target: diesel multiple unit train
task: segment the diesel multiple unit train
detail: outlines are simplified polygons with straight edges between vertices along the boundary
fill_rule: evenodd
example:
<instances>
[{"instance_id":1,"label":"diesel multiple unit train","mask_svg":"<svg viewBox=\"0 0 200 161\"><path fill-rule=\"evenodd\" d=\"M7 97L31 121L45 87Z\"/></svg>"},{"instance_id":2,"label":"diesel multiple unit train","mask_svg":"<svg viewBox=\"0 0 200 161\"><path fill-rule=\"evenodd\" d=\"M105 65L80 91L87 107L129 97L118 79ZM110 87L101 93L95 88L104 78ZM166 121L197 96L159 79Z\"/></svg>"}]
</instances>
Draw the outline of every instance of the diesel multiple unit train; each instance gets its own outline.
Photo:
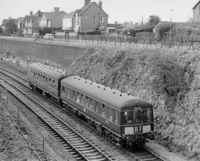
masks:
<instances>
[{"instance_id":1,"label":"diesel multiple unit train","mask_svg":"<svg viewBox=\"0 0 200 161\"><path fill-rule=\"evenodd\" d=\"M64 72L56 69L49 66L38 63L33 63L28 66L28 72L27 77L30 86L33 90L38 92L55 101L60 104L60 106L72 112L78 116L85 120L92 125L104 135L108 137L113 141L117 142L121 145L131 145L136 143L140 145L144 143L147 138L152 139L154 138L153 132L154 130L153 107L152 104L148 103L143 100L110 88L86 79L82 78L78 76L68 75Z\"/></svg>"}]
</instances>

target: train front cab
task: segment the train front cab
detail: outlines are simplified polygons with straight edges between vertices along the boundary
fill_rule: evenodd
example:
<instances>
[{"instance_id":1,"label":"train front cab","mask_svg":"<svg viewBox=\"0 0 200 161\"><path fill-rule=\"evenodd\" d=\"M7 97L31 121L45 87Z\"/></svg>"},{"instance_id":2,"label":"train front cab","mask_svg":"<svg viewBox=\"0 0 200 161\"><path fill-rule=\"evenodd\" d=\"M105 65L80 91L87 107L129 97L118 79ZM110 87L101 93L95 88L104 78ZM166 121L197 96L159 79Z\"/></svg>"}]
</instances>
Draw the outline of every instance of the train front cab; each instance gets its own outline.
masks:
<instances>
[{"instance_id":1,"label":"train front cab","mask_svg":"<svg viewBox=\"0 0 200 161\"><path fill-rule=\"evenodd\" d=\"M154 128L153 109L154 108L146 108L136 107L132 109L134 110L130 110L122 111L121 114L121 130L123 138L128 144L136 143L137 144L144 144L144 143L146 140L146 138L150 139L154 139L154 132L153 134Z\"/></svg>"}]
</instances>

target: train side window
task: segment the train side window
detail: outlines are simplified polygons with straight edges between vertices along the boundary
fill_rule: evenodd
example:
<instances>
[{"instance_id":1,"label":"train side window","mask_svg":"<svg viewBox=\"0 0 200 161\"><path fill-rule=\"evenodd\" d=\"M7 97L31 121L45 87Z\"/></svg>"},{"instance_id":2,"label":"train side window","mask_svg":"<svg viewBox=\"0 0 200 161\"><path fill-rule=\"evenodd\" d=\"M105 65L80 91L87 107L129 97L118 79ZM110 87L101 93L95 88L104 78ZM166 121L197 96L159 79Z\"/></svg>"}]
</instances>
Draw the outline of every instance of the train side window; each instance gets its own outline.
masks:
<instances>
[{"instance_id":1,"label":"train side window","mask_svg":"<svg viewBox=\"0 0 200 161\"><path fill-rule=\"evenodd\" d=\"M71 89L68 89L68 92L67 97L70 98L71 98Z\"/></svg>"},{"instance_id":2,"label":"train side window","mask_svg":"<svg viewBox=\"0 0 200 161\"><path fill-rule=\"evenodd\" d=\"M117 123L118 123L118 111L114 110L114 122Z\"/></svg>"},{"instance_id":3,"label":"train side window","mask_svg":"<svg viewBox=\"0 0 200 161\"><path fill-rule=\"evenodd\" d=\"M80 103L82 106L83 102L83 94L80 93Z\"/></svg>"},{"instance_id":4,"label":"train side window","mask_svg":"<svg viewBox=\"0 0 200 161\"><path fill-rule=\"evenodd\" d=\"M102 104L102 116L105 117L105 104Z\"/></svg>"},{"instance_id":5,"label":"train side window","mask_svg":"<svg viewBox=\"0 0 200 161\"><path fill-rule=\"evenodd\" d=\"M108 120L109 118L109 114L110 116L109 111L109 107L107 106L104 108L105 116Z\"/></svg>"},{"instance_id":6,"label":"train side window","mask_svg":"<svg viewBox=\"0 0 200 161\"><path fill-rule=\"evenodd\" d=\"M86 95L85 97L85 107L88 108L89 106L89 99Z\"/></svg>"},{"instance_id":7,"label":"train side window","mask_svg":"<svg viewBox=\"0 0 200 161\"><path fill-rule=\"evenodd\" d=\"M77 92L76 101L78 103L80 103L80 94L81 93Z\"/></svg>"},{"instance_id":8,"label":"train side window","mask_svg":"<svg viewBox=\"0 0 200 161\"><path fill-rule=\"evenodd\" d=\"M49 78L50 83L51 82L51 78Z\"/></svg>"},{"instance_id":9,"label":"train side window","mask_svg":"<svg viewBox=\"0 0 200 161\"><path fill-rule=\"evenodd\" d=\"M83 95L82 104L84 107L85 105L85 100L86 98L85 97L87 96Z\"/></svg>"},{"instance_id":10,"label":"train side window","mask_svg":"<svg viewBox=\"0 0 200 161\"><path fill-rule=\"evenodd\" d=\"M91 110L94 111L95 111L96 103L96 101L92 99L91 103L92 101L92 105Z\"/></svg>"},{"instance_id":11,"label":"train side window","mask_svg":"<svg viewBox=\"0 0 200 161\"><path fill-rule=\"evenodd\" d=\"M95 102L95 112L98 113L99 113L99 105L98 107L99 104L96 100Z\"/></svg>"},{"instance_id":12,"label":"train side window","mask_svg":"<svg viewBox=\"0 0 200 161\"><path fill-rule=\"evenodd\" d=\"M109 114L109 120L112 121L113 121L113 110L109 107L108 106Z\"/></svg>"},{"instance_id":13,"label":"train side window","mask_svg":"<svg viewBox=\"0 0 200 161\"><path fill-rule=\"evenodd\" d=\"M89 100L89 106L90 110L92 110L93 104L93 99L91 97Z\"/></svg>"},{"instance_id":14,"label":"train side window","mask_svg":"<svg viewBox=\"0 0 200 161\"><path fill-rule=\"evenodd\" d=\"M62 86L62 93L65 93L65 88L66 87Z\"/></svg>"}]
</instances>

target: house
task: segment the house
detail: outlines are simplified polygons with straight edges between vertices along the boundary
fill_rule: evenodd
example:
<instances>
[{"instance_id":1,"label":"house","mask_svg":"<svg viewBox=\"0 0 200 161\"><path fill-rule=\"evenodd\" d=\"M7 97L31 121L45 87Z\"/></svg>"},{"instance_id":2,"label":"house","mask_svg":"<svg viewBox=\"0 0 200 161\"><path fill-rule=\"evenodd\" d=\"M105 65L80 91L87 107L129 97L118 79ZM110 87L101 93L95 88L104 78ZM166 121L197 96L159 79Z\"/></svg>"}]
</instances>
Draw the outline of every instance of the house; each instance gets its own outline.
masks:
<instances>
[{"instance_id":1,"label":"house","mask_svg":"<svg viewBox=\"0 0 200 161\"><path fill-rule=\"evenodd\" d=\"M23 33L26 34L33 34L34 32L38 32L39 28L39 23L44 13L39 10L38 12L34 14L31 12L30 11L30 15L25 16L24 20L24 24Z\"/></svg>"},{"instance_id":2,"label":"house","mask_svg":"<svg viewBox=\"0 0 200 161\"><path fill-rule=\"evenodd\" d=\"M107 33L115 33L119 30L123 29L124 27L120 24L116 23L114 24L108 24L107 27Z\"/></svg>"},{"instance_id":3,"label":"house","mask_svg":"<svg viewBox=\"0 0 200 161\"><path fill-rule=\"evenodd\" d=\"M90 2L90 0L85 0L84 6L80 9L75 10L77 11L71 12L71 15L63 17L63 29L73 28L71 29L75 32L77 32L84 33L96 31L106 31L107 26L108 22L108 16L106 12L102 9L102 3L100 0L98 4L95 2Z\"/></svg>"},{"instance_id":4,"label":"house","mask_svg":"<svg viewBox=\"0 0 200 161\"><path fill-rule=\"evenodd\" d=\"M194 6L192 9L193 9L193 21L196 22L200 22L200 1L198 1Z\"/></svg>"},{"instance_id":5,"label":"house","mask_svg":"<svg viewBox=\"0 0 200 161\"><path fill-rule=\"evenodd\" d=\"M64 15L66 15L66 12L62 11L59 11L59 7L55 7L54 10L54 12L48 12L44 13L40 20L39 25L39 27L43 28L46 27L55 29L59 29L58 30L62 28L62 20Z\"/></svg>"},{"instance_id":6,"label":"house","mask_svg":"<svg viewBox=\"0 0 200 161\"><path fill-rule=\"evenodd\" d=\"M6 29L7 23L10 21L7 19L3 19L1 27L2 27L3 31L7 30Z\"/></svg>"},{"instance_id":7,"label":"house","mask_svg":"<svg viewBox=\"0 0 200 161\"><path fill-rule=\"evenodd\" d=\"M24 28L24 17L19 17L17 20L17 26L18 30L23 30Z\"/></svg>"}]
</instances>

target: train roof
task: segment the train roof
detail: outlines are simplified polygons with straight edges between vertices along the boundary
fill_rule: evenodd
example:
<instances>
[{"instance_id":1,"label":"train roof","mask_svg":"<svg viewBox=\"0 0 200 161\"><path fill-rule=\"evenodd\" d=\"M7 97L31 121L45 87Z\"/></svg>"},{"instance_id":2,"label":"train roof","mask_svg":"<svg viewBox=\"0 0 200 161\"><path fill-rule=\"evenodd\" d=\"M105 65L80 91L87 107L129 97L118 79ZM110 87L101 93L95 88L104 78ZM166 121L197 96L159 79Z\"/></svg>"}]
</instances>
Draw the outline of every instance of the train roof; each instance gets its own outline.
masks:
<instances>
[{"instance_id":1,"label":"train roof","mask_svg":"<svg viewBox=\"0 0 200 161\"><path fill-rule=\"evenodd\" d=\"M75 90L78 91L83 94L87 95L87 96L103 103L109 106L113 107L118 110L133 110L133 107L150 108L154 107L149 103L139 98L129 95L125 94L127 93L122 93L119 91L115 89L112 89L108 87L106 87L100 84L98 84L89 80L84 79L77 76L69 76L67 77L61 81L61 84L66 85Z\"/></svg>"},{"instance_id":2,"label":"train roof","mask_svg":"<svg viewBox=\"0 0 200 161\"><path fill-rule=\"evenodd\" d=\"M33 63L28 66L28 67L34 70L44 74L44 75L48 76L52 78L58 79L64 76L65 74L66 76L66 71L59 69L54 68L40 63Z\"/></svg>"}]
</instances>

